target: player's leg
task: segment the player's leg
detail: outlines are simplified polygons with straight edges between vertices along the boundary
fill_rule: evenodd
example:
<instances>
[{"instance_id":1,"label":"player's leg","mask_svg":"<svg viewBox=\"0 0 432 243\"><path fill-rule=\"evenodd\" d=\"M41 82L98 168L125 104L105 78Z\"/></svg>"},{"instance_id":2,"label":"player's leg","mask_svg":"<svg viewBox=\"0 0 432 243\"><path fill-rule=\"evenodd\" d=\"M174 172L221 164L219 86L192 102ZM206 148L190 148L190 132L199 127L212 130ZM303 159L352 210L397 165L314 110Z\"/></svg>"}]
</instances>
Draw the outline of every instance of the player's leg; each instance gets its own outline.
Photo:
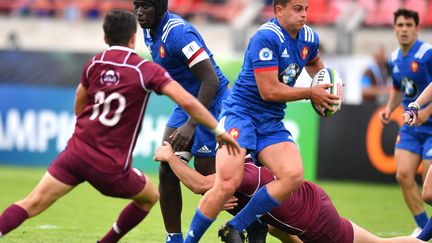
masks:
<instances>
[{"instance_id":1,"label":"player's leg","mask_svg":"<svg viewBox=\"0 0 432 243\"><path fill-rule=\"evenodd\" d=\"M42 212L55 202L56 200L72 190L74 186L68 185L54 178L50 173L46 172L38 184L30 194L24 199L16 202L4 210L0 217L0 235L4 235L16 228L27 219L35 216Z\"/></svg>"},{"instance_id":2,"label":"player's leg","mask_svg":"<svg viewBox=\"0 0 432 243\"><path fill-rule=\"evenodd\" d=\"M409 209L413 215L416 223L419 228L423 228L426 224L428 219L424 209L424 204L422 200L419 188L415 179L416 172L418 167L421 160L420 155L409 151L404 149L395 149L395 156L397 164L396 178L398 182L402 192L405 201Z\"/></svg>"},{"instance_id":3,"label":"player's leg","mask_svg":"<svg viewBox=\"0 0 432 243\"><path fill-rule=\"evenodd\" d=\"M386 238L382 238L378 237L352 222L351 223L353 227L354 235L354 239L353 243L405 243L418 243L423 242L423 241L410 237L400 237Z\"/></svg>"},{"instance_id":4,"label":"player's leg","mask_svg":"<svg viewBox=\"0 0 432 243\"><path fill-rule=\"evenodd\" d=\"M292 192L303 182L303 173L302 160L296 144L292 142L280 142L268 146L261 150L258 156L260 162L270 169L274 174L276 179L257 191L246 206L231 220L228 223L231 227L241 232L250 224L257 219L257 215L262 215L279 205Z\"/></svg>"},{"instance_id":5,"label":"player's leg","mask_svg":"<svg viewBox=\"0 0 432 243\"><path fill-rule=\"evenodd\" d=\"M236 189L240 184L243 175L243 171L242 167L244 163L244 158L247 150L242 148L240 153L236 155L230 155L225 146L218 149L216 156L216 176L215 183L212 189L211 189L204 194L199 203L196 213L193 218L185 242L198 242L201 237L217 216L222 209L223 205L231 195L233 195Z\"/></svg>"},{"instance_id":6,"label":"player's leg","mask_svg":"<svg viewBox=\"0 0 432 243\"><path fill-rule=\"evenodd\" d=\"M278 239L283 243L301 243L304 242L300 240L297 236L291 235L275 227L269 225L269 233L273 236Z\"/></svg>"},{"instance_id":7,"label":"player's leg","mask_svg":"<svg viewBox=\"0 0 432 243\"><path fill-rule=\"evenodd\" d=\"M124 184L117 187L120 188L126 188L131 191L122 192L121 195L110 194L111 196L130 197L132 200L122 211L117 219L109 231L99 242L102 243L109 243L118 241L126 234L142 221L147 215L150 210L159 199L159 192L146 175L136 169L131 169L125 177L121 178L121 182L116 184ZM140 191L137 193L133 193L133 195L128 196L129 193L135 191ZM112 190L117 192L122 190ZM101 186L96 189L100 190ZM101 191L106 194L103 189Z\"/></svg>"},{"instance_id":8,"label":"player's leg","mask_svg":"<svg viewBox=\"0 0 432 243\"><path fill-rule=\"evenodd\" d=\"M429 168L425 177L423 188L422 197L424 201L430 205L432 205L432 167L429 166ZM421 232L417 237L419 239L426 241L432 239L432 218L430 218L428 222L424 227ZM430 160L425 160L424 159L423 164L427 163L428 164L432 163L431 162Z\"/></svg>"}]
</instances>

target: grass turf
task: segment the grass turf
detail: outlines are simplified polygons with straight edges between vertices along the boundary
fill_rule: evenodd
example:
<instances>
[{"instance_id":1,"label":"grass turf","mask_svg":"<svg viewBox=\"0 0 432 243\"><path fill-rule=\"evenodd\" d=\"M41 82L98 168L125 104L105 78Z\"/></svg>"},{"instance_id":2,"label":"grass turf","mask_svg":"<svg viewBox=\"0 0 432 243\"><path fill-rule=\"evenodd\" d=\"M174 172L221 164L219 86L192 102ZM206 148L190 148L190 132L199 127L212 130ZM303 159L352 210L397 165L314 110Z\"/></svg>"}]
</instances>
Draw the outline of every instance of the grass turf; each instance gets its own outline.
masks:
<instances>
[{"instance_id":1,"label":"grass turf","mask_svg":"<svg viewBox=\"0 0 432 243\"><path fill-rule=\"evenodd\" d=\"M96 242L112 225L121 210L128 202L127 200L109 198L102 195L85 182L56 203L43 213L27 221L17 229L1 239L1 243L16 242ZM390 185L338 182L327 182L317 182L328 192L340 214L368 230L383 237L388 237L409 234L415 226L412 218L403 201L399 188L395 185ZM1 166L0 171L0 211L12 203L26 196L34 187L44 173L45 169L7 167ZM125 236L121 242L164 242L165 231L158 203L143 222ZM199 198L183 187L183 233L187 230ZM230 218L229 214L223 212L203 237L202 242L220 242L216 236L218 227ZM267 243L278 242L275 238L269 236ZM152 182L157 183L157 176L151 175Z\"/></svg>"}]
</instances>

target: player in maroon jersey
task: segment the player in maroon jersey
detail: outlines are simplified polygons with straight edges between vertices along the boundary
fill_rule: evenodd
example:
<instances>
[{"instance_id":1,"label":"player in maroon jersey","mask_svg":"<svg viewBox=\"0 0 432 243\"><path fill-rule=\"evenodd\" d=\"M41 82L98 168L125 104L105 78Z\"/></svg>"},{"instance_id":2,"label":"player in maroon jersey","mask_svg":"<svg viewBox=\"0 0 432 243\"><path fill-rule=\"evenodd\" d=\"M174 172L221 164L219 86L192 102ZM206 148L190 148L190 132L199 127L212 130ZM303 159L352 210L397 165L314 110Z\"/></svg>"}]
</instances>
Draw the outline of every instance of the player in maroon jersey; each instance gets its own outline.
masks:
<instances>
[{"instance_id":1,"label":"player in maroon jersey","mask_svg":"<svg viewBox=\"0 0 432 243\"><path fill-rule=\"evenodd\" d=\"M132 13L122 10L113 10L106 15L103 25L105 41L110 47L88 61L84 67L80 83L76 91L75 108L77 119L74 133L66 148L53 162L37 186L26 198L15 203L5 209L0 217L0 236L6 234L17 227L27 219L41 213L57 200L82 182L87 181L100 192L107 196L132 199L132 202L125 207L109 232L99 242L116 242L124 235L144 219L150 209L158 201L159 193L145 174L131 167L132 155L141 126L150 92L167 95L182 107L198 122L212 129L220 145L225 146L233 153L239 153L239 146L232 137L225 132L202 104L186 91L160 66L139 57L134 51L137 26L135 17Z\"/></svg>"},{"instance_id":2,"label":"player in maroon jersey","mask_svg":"<svg viewBox=\"0 0 432 243\"><path fill-rule=\"evenodd\" d=\"M287 234L297 235L298 239L294 242L317 243L375 243L394 242L409 243L422 242L424 241L409 237L380 238L376 236L339 215L325 191L317 185L311 182L305 181L278 206L260 218L264 222L285 233L284 238ZM169 143L165 142L165 145L157 147L155 154L155 160L167 162L176 174L183 184L196 193L202 194L211 189L215 179L215 175L204 176L195 171L184 163L176 156L175 156ZM243 179L235 195L238 199L239 210L246 205L250 198L259 189L275 179L271 171L264 167L259 167L254 164L252 160L247 158L245 162ZM231 200L224 208L231 208L236 204ZM219 232L230 234L231 232Z\"/></svg>"}]
</instances>

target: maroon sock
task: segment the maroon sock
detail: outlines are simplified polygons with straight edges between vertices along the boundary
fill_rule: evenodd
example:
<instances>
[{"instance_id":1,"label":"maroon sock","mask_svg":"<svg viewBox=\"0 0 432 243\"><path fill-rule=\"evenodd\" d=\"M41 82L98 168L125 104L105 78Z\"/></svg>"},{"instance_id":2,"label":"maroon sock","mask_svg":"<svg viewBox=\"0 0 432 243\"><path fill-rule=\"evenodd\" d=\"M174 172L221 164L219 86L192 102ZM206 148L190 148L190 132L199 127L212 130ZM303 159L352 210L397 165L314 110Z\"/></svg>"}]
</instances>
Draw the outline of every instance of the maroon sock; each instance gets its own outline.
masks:
<instances>
[{"instance_id":1,"label":"maroon sock","mask_svg":"<svg viewBox=\"0 0 432 243\"><path fill-rule=\"evenodd\" d=\"M135 205L136 204L132 202L126 206L121 213L111 229L99 242L102 243L106 243L117 242L123 236L141 222L146 216L149 213Z\"/></svg>"},{"instance_id":2,"label":"maroon sock","mask_svg":"<svg viewBox=\"0 0 432 243\"><path fill-rule=\"evenodd\" d=\"M13 204L12 205L5 209L3 212L0 216L0 235L5 235L12 230L18 227L22 223L29 217L27 212L21 207L17 205Z\"/></svg>"}]
</instances>

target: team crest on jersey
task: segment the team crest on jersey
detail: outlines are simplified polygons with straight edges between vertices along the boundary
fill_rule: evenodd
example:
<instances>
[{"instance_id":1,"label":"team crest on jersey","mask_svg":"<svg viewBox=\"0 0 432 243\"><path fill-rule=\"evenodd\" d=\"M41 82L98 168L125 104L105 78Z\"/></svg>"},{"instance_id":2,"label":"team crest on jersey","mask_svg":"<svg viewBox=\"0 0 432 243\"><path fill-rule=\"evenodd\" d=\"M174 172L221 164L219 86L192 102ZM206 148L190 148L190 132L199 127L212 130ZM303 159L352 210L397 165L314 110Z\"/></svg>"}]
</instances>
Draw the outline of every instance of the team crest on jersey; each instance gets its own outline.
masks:
<instances>
[{"instance_id":1,"label":"team crest on jersey","mask_svg":"<svg viewBox=\"0 0 432 243\"><path fill-rule=\"evenodd\" d=\"M412 80L406 77L405 76L402 80L402 92L409 98L413 98L417 95L418 89L418 88L415 82Z\"/></svg>"},{"instance_id":2,"label":"team crest on jersey","mask_svg":"<svg viewBox=\"0 0 432 243\"><path fill-rule=\"evenodd\" d=\"M413 61L410 66L412 72L415 73L418 71L418 63L415 61Z\"/></svg>"},{"instance_id":3,"label":"team crest on jersey","mask_svg":"<svg viewBox=\"0 0 432 243\"><path fill-rule=\"evenodd\" d=\"M301 54L302 59L305 60L308 55L309 51L309 47L308 46L304 46L302 49Z\"/></svg>"},{"instance_id":4,"label":"team crest on jersey","mask_svg":"<svg viewBox=\"0 0 432 243\"><path fill-rule=\"evenodd\" d=\"M301 72L301 70L299 66L295 63L291 63L283 72L279 74L279 81L284 83L285 84L289 85L296 81Z\"/></svg>"},{"instance_id":5,"label":"team crest on jersey","mask_svg":"<svg viewBox=\"0 0 432 243\"><path fill-rule=\"evenodd\" d=\"M239 129L235 128L231 128L230 130L229 128L228 134L230 134L235 140L239 137L240 133Z\"/></svg>"},{"instance_id":6,"label":"team crest on jersey","mask_svg":"<svg viewBox=\"0 0 432 243\"><path fill-rule=\"evenodd\" d=\"M267 61L272 60L273 56L273 52L268 48L262 48L259 53L259 56L260 60L265 61Z\"/></svg>"},{"instance_id":7,"label":"team crest on jersey","mask_svg":"<svg viewBox=\"0 0 432 243\"><path fill-rule=\"evenodd\" d=\"M163 46L162 44L159 49L159 53L161 58L165 58L166 56L166 52L164 47Z\"/></svg>"},{"instance_id":8,"label":"team crest on jersey","mask_svg":"<svg viewBox=\"0 0 432 243\"><path fill-rule=\"evenodd\" d=\"M117 72L113 70L103 70L100 76L100 82L109 86L113 85L117 85L120 81L120 74Z\"/></svg>"}]
</instances>

